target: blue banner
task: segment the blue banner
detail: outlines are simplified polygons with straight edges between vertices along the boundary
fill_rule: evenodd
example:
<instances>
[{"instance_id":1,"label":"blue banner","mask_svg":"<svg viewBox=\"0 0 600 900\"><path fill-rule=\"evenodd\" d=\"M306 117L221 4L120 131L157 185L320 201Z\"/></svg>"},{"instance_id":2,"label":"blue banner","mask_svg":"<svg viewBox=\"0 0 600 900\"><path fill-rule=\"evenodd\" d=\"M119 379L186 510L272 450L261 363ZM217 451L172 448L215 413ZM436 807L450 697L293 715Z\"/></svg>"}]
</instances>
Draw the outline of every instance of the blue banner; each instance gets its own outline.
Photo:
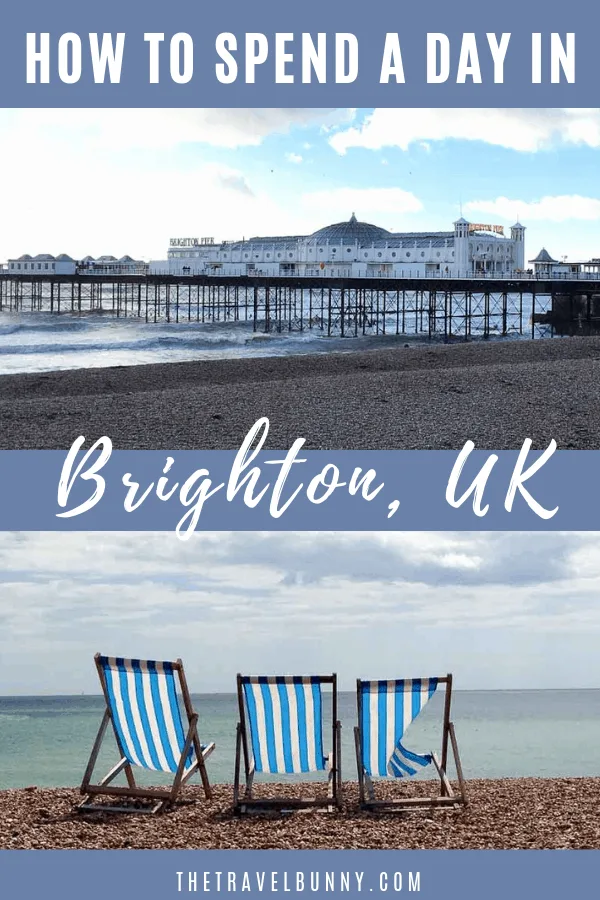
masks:
<instances>
[{"instance_id":1,"label":"blue banner","mask_svg":"<svg viewBox=\"0 0 600 900\"><path fill-rule=\"evenodd\" d=\"M481 451L467 445L460 451L304 451L295 445L287 451L250 451L243 445L239 451L113 451L107 438L92 445L74 444L70 451L0 451L0 530L149 531L174 531L184 540L197 530L343 530L347 531L472 530L600 530L597 472L600 466L600 451L533 451L525 443L520 451Z\"/></svg>"},{"instance_id":2,"label":"blue banner","mask_svg":"<svg viewBox=\"0 0 600 900\"><path fill-rule=\"evenodd\" d=\"M253 3L202 4L186 0L170 5L151 0L144 4L107 0L99 6L64 0L7 5L0 37L0 82L4 107L330 107L593 107L597 98L597 40L600 12L594 4L578 0L565 5L555 2L462 3L458 6L439 1L411 5L382 0L368 9L362 4L309 0L301 4Z\"/></svg>"},{"instance_id":3,"label":"blue banner","mask_svg":"<svg viewBox=\"0 0 600 900\"><path fill-rule=\"evenodd\" d=\"M0 854L0 875L4 897L37 898L48 893L66 900L105 900L108 892L116 897L132 896L162 899L210 893L270 896L283 893L313 896L391 896L417 893L426 900L503 900L508 897L518 900L541 896L548 900L573 896L593 896L600 862L600 851L330 851L264 851L234 850L164 851L5 851Z\"/></svg>"}]
</instances>

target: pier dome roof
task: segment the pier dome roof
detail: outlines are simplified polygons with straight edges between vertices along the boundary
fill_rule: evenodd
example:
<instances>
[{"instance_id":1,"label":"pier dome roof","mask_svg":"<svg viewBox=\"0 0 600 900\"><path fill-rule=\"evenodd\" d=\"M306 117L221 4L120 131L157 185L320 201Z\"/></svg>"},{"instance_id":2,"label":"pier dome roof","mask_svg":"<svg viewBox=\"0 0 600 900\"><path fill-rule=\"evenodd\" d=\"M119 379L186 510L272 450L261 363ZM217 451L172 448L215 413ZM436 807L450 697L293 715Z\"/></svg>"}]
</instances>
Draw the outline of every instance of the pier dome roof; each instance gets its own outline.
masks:
<instances>
[{"instance_id":1,"label":"pier dome roof","mask_svg":"<svg viewBox=\"0 0 600 900\"><path fill-rule=\"evenodd\" d=\"M348 221L337 223L322 228L310 235L310 240L320 242L330 241L335 242L343 242L364 244L384 240L393 234L387 230L372 224L358 221L353 212L351 217Z\"/></svg>"}]
</instances>

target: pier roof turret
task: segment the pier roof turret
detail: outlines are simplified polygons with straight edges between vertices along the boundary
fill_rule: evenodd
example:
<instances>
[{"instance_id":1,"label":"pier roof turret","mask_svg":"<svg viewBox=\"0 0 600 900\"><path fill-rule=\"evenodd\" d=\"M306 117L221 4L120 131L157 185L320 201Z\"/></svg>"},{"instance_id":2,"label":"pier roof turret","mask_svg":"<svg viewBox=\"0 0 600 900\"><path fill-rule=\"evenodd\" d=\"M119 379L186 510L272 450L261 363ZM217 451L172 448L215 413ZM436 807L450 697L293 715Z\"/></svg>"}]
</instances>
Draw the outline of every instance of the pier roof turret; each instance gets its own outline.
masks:
<instances>
[{"instance_id":1,"label":"pier roof turret","mask_svg":"<svg viewBox=\"0 0 600 900\"><path fill-rule=\"evenodd\" d=\"M530 262L535 263L557 263L558 261L551 257L546 248L542 248L535 259L530 260Z\"/></svg>"}]
</instances>

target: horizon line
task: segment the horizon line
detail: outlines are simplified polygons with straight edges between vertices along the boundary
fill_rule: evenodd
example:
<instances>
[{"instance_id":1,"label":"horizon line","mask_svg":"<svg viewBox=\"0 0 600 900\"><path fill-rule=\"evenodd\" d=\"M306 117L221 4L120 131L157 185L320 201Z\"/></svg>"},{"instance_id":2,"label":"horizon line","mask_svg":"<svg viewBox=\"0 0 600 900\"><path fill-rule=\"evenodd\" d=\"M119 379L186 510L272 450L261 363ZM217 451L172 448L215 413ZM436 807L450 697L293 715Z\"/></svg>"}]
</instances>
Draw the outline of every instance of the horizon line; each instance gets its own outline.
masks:
<instances>
[{"instance_id":1,"label":"horizon line","mask_svg":"<svg viewBox=\"0 0 600 900\"><path fill-rule=\"evenodd\" d=\"M488 693L545 692L600 691L600 686L549 687L516 687L494 688L453 688L453 693ZM77 693L17 694L0 694L0 702L4 700L25 699L67 699L83 697L90 698L104 699L103 694L99 693L89 693L82 691ZM218 690L214 691L190 691L192 696L237 696L237 692L230 690ZM356 694L356 688L346 690L338 688L338 694Z\"/></svg>"}]
</instances>

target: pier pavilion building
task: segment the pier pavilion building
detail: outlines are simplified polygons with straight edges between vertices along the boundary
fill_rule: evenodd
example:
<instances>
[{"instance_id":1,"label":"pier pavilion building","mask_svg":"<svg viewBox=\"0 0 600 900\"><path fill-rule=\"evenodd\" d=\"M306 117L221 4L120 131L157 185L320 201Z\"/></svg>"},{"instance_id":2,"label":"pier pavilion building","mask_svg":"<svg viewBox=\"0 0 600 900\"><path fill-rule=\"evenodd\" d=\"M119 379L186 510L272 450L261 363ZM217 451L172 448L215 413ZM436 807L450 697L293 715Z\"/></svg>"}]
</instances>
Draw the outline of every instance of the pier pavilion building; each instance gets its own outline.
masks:
<instances>
[{"instance_id":1,"label":"pier pavilion building","mask_svg":"<svg viewBox=\"0 0 600 900\"><path fill-rule=\"evenodd\" d=\"M487 275L499 277L524 270L525 264L524 239L526 230L519 222L511 227L509 235L505 234L503 226L471 223L462 217L455 222L452 230L442 231L396 233L371 223L359 221L353 213L349 220L324 227L310 235L255 237L241 240L216 242L211 238L171 238L167 263L169 274L233 276L237 275L353 277L467 277L473 275ZM150 270L158 271L164 263L150 263Z\"/></svg>"},{"instance_id":2,"label":"pier pavilion building","mask_svg":"<svg viewBox=\"0 0 600 900\"><path fill-rule=\"evenodd\" d=\"M148 273L148 264L141 260L135 260L128 256L117 258L111 255L106 255L98 257L87 256L79 261L64 253L56 256L46 253L34 255L25 254L17 258L8 259L7 270L14 275L28 276L32 274L39 275L73 275L77 274L94 275L143 275Z\"/></svg>"},{"instance_id":3,"label":"pier pavilion building","mask_svg":"<svg viewBox=\"0 0 600 900\"><path fill-rule=\"evenodd\" d=\"M533 266L535 277L556 279L561 278L579 278L596 279L600 277L600 258L593 258L586 261L572 261L563 255L560 260L553 258L546 248L542 248L536 257L528 262Z\"/></svg>"}]
</instances>

